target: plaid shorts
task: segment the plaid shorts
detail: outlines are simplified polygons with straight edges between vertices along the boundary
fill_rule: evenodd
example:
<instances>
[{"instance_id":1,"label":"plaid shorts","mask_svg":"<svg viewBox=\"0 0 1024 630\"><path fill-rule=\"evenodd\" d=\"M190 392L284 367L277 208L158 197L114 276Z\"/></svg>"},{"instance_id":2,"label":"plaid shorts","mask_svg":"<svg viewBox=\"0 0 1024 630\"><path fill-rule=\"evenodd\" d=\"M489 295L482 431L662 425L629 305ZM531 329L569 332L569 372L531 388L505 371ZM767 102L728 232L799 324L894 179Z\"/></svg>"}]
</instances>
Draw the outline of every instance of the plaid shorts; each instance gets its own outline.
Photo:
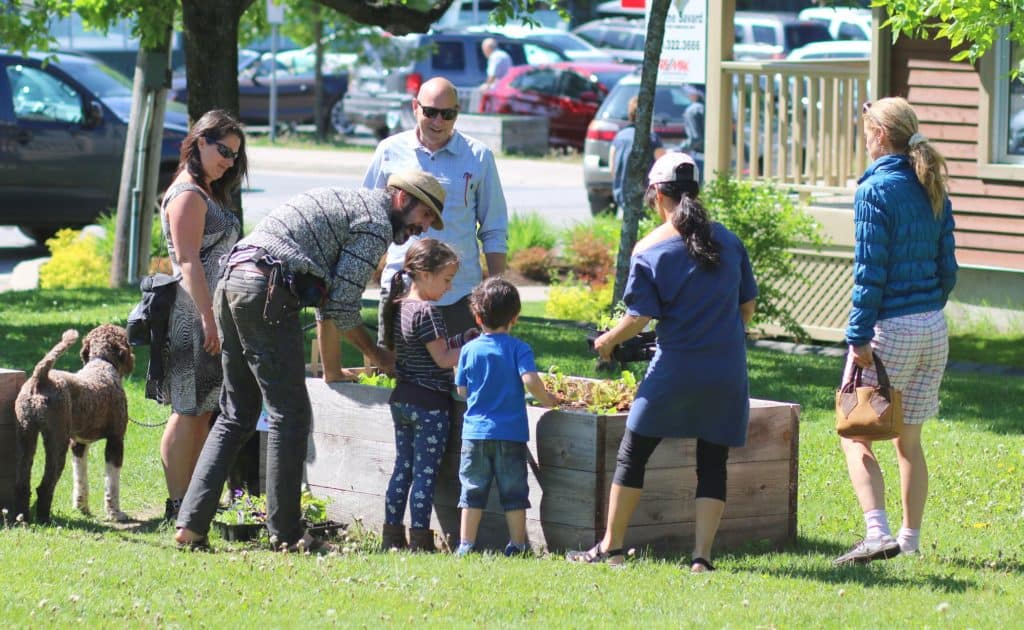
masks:
<instances>
[{"instance_id":1,"label":"plaid shorts","mask_svg":"<svg viewBox=\"0 0 1024 630\"><path fill-rule=\"evenodd\" d=\"M875 328L875 336L871 343L874 351L881 358L892 385L902 392L904 419L905 424L921 424L927 419L938 414L939 406L939 389L947 362L949 349L947 325L942 311L932 311L877 321ZM872 368L863 371L863 385L877 385L877 372ZM849 353L844 375L849 374L852 368L852 354Z\"/></svg>"}]
</instances>

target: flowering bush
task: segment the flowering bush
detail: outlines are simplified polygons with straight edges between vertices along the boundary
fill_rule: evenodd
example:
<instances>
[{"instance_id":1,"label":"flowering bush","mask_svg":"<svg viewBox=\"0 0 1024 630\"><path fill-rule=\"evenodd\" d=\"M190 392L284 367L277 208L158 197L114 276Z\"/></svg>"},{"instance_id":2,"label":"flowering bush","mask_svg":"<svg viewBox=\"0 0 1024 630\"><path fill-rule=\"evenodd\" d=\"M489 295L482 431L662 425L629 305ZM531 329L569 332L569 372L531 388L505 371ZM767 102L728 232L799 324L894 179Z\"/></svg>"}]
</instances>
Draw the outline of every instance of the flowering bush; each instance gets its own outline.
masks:
<instances>
[{"instance_id":1,"label":"flowering bush","mask_svg":"<svg viewBox=\"0 0 1024 630\"><path fill-rule=\"evenodd\" d=\"M103 258L100 247L101 239L92 234L84 234L79 230L66 228L58 231L55 236L47 240L46 244L51 253L51 258L39 268L39 286L44 289L61 288L73 288L108 287L110 277L110 260Z\"/></svg>"},{"instance_id":2,"label":"flowering bush","mask_svg":"<svg viewBox=\"0 0 1024 630\"><path fill-rule=\"evenodd\" d=\"M242 490L235 490L230 503L225 510L216 514L214 521L230 525L261 524L266 521L266 499L262 496L252 495Z\"/></svg>"}]
</instances>

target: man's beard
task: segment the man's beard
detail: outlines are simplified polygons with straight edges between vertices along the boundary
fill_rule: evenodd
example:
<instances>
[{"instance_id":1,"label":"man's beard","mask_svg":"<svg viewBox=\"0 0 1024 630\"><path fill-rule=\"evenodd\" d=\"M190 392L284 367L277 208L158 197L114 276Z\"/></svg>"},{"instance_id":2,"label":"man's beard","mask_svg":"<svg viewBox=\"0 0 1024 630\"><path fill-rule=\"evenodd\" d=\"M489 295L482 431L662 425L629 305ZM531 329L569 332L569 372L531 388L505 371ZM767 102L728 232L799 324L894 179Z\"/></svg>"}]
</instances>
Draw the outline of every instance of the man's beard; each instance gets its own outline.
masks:
<instances>
[{"instance_id":1,"label":"man's beard","mask_svg":"<svg viewBox=\"0 0 1024 630\"><path fill-rule=\"evenodd\" d=\"M419 202L420 201L410 195L410 199L404 205L397 209L393 209L390 216L393 232L393 242L398 245L403 245L413 233L419 234L423 230L418 226L409 224L408 219Z\"/></svg>"}]
</instances>

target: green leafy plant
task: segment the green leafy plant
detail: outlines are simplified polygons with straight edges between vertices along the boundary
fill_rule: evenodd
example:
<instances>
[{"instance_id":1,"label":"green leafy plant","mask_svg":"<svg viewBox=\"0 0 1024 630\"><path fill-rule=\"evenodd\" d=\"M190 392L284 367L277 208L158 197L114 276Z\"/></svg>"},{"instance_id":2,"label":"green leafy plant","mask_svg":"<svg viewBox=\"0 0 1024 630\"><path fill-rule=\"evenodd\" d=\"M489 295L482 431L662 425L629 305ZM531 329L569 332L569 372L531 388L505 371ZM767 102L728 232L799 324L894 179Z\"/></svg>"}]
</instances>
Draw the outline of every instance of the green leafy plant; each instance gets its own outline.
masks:
<instances>
[{"instance_id":1,"label":"green leafy plant","mask_svg":"<svg viewBox=\"0 0 1024 630\"><path fill-rule=\"evenodd\" d=\"M304 490L301 495L300 500L300 509L303 519L309 524L324 523L327 519L327 507L329 503L329 499L316 497L308 490Z\"/></svg>"},{"instance_id":2,"label":"green leafy plant","mask_svg":"<svg viewBox=\"0 0 1024 630\"><path fill-rule=\"evenodd\" d=\"M519 252L537 247L547 250L553 249L557 243L557 232L550 223L537 213L513 214L508 223L508 236L507 240L508 254L510 258Z\"/></svg>"},{"instance_id":3,"label":"green leafy plant","mask_svg":"<svg viewBox=\"0 0 1024 630\"><path fill-rule=\"evenodd\" d=\"M567 376L561 373L555 365L546 373L540 375L547 389L558 397L561 409L582 409L594 414L605 415L628 411L635 397L638 383L635 375L629 371L623 371L618 379L610 379L596 380Z\"/></svg>"},{"instance_id":4,"label":"green leafy plant","mask_svg":"<svg viewBox=\"0 0 1024 630\"><path fill-rule=\"evenodd\" d=\"M596 289L588 285L577 283L567 283L552 286L549 290L545 311L546 316L557 319L585 322L596 322L610 311L612 302L613 288L612 283L608 283Z\"/></svg>"},{"instance_id":5,"label":"green leafy plant","mask_svg":"<svg viewBox=\"0 0 1024 630\"><path fill-rule=\"evenodd\" d=\"M101 240L94 235L77 230L66 228L58 231L55 236L47 240L46 244L51 253L51 258L39 268L39 287L45 289L65 288L70 289L105 287L109 285L110 267L110 260L103 257L100 245Z\"/></svg>"},{"instance_id":6,"label":"green leafy plant","mask_svg":"<svg viewBox=\"0 0 1024 630\"><path fill-rule=\"evenodd\" d=\"M266 502L265 497L251 494L243 490L234 490L230 504L224 510L217 513L214 518L215 522L223 523L229 525L248 525L266 523Z\"/></svg>"},{"instance_id":7,"label":"green leafy plant","mask_svg":"<svg viewBox=\"0 0 1024 630\"><path fill-rule=\"evenodd\" d=\"M797 279L806 283L807 279L794 264L794 255L791 250L797 246L820 250L825 243L817 222L801 208L795 206L790 196L770 183L760 182L756 185L736 180L727 175L720 175L702 188L700 197L713 219L720 222L736 234L745 244L758 284L759 292L753 324L769 322L777 323L797 339L806 340L808 336L791 312L791 296L781 290L783 283Z\"/></svg>"},{"instance_id":8,"label":"green leafy plant","mask_svg":"<svg viewBox=\"0 0 1024 630\"><path fill-rule=\"evenodd\" d=\"M367 385L376 387L389 388L393 389L396 385L396 379L387 375L382 373L376 374L370 374L363 372L357 376L357 383L363 385Z\"/></svg>"}]
</instances>

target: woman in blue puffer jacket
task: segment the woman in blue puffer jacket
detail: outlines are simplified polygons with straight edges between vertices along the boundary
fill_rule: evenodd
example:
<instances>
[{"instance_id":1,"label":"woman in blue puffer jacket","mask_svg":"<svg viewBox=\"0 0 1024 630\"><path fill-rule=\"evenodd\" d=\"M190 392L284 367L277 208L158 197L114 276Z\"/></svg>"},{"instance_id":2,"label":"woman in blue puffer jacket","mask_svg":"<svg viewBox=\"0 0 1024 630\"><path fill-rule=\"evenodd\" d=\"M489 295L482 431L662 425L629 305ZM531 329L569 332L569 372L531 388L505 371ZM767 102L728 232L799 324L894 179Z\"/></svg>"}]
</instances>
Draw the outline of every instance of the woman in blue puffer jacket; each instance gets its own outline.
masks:
<instances>
[{"instance_id":1,"label":"woman in blue puffer jacket","mask_svg":"<svg viewBox=\"0 0 1024 630\"><path fill-rule=\"evenodd\" d=\"M900 473L903 520L898 536L893 538L886 515L882 474L870 441L841 438L851 482L864 515L867 530L865 539L834 561L838 564L863 563L918 551L921 525L928 488L928 473L921 442L922 422L938 413L938 393L948 356L948 332L942 311L956 280L952 209L948 198L945 160L919 131L917 115L903 98L887 98L864 104L862 119L867 151L873 161L859 182L854 205L855 227L854 286L846 340L850 348L846 375L854 364L864 368L873 368L873 353L880 357L894 387L903 391L904 429L895 442ZM864 384L877 383L875 369L864 369Z\"/></svg>"}]
</instances>

